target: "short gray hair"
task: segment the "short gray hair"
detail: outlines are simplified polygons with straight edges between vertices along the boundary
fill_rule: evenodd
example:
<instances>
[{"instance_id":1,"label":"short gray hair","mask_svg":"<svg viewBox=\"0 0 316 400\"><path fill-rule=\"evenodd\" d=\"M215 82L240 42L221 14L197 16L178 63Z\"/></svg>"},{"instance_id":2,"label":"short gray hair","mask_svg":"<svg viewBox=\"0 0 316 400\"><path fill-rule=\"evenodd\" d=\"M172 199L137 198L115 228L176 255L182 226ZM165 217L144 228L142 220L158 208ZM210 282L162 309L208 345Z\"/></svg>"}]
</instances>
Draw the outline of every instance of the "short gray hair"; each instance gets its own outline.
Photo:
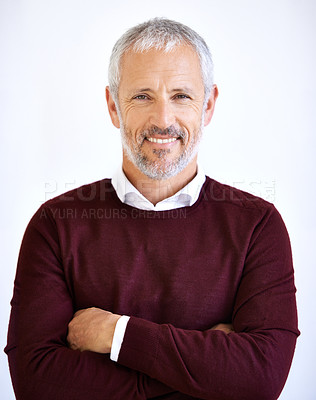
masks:
<instances>
[{"instance_id":1,"label":"short gray hair","mask_svg":"<svg viewBox=\"0 0 316 400\"><path fill-rule=\"evenodd\" d=\"M131 28L123 34L114 46L111 54L108 72L109 85L110 91L115 102L118 106L118 92L120 80L120 68L122 57L126 51L131 50L138 53L147 51L151 49L162 50L167 53L177 46L184 44L190 45L196 52L200 60L201 72L204 85L205 100L207 100L213 88L213 63L211 54L209 49L203 38L193 30L187 26L175 21L164 18L155 18Z\"/></svg>"}]
</instances>

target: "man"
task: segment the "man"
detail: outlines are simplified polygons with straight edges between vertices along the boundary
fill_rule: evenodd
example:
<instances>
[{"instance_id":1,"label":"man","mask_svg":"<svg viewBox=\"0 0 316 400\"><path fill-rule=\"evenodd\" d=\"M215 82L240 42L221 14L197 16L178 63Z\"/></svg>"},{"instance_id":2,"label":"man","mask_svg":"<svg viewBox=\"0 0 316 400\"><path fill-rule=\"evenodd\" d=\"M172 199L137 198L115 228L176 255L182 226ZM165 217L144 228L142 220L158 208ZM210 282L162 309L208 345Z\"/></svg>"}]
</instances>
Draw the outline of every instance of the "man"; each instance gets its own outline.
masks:
<instances>
[{"instance_id":1,"label":"man","mask_svg":"<svg viewBox=\"0 0 316 400\"><path fill-rule=\"evenodd\" d=\"M213 82L211 56L203 39L188 27L165 19L155 19L130 29L114 46L109 69L109 87L105 88L108 108L114 126L121 129L124 163L116 176L69 192L45 203L31 220L23 239L16 277L7 347L12 378L17 400L97 399L276 399L283 388L290 366L298 333L291 252L288 236L280 216L271 203L219 183L205 176L197 163L197 152L203 129L211 121L218 92Z\"/></svg>"}]
</instances>

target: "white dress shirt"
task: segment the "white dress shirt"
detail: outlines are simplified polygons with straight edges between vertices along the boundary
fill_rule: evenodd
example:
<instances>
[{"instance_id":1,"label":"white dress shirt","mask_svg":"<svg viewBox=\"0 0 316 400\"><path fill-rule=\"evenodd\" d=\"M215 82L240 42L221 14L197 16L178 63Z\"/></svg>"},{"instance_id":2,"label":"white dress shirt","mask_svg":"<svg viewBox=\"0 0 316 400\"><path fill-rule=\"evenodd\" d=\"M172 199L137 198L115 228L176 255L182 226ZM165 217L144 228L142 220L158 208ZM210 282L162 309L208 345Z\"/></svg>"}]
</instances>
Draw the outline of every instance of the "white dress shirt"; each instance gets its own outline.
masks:
<instances>
[{"instance_id":1,"label":"white dress shirt","mask_svg":"<svg viewBox=\"0 0 316 400\"><path fill-rule=\"evenodd\" d=\"M139 209L155 211L163 211L170 210L187 206L192 206L197 201L202 187L205 181L205 175L203 169L198 165L197 175L183 188L172 196L161 201L154 205L141 194L129 181L121 168L118 169L111 180L113 186L120 200L124 203ZM117 361L123 340L129 317L124 315L125 316L120 317L116 325L113 338L110 356L112 361Z\"/></svg>"}]
</instances>

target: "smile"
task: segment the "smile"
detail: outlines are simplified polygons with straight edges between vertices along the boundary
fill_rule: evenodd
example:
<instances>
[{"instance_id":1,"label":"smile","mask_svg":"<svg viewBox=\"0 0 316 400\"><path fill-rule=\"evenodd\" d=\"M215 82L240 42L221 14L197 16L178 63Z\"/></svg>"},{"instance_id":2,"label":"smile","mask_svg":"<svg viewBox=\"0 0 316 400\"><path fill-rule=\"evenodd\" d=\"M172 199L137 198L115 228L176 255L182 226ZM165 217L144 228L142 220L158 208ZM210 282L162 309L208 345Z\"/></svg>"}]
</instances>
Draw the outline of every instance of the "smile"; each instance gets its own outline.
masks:
<instances>
[{"instance_id":1,"label":"smile","mask_svg":"<svg viewBox=\"0 0 316 400\"><path fill-rule=\"evenodd\" d=\"M176 138L163 139L147 137L147 140L153 143L157 143L162 144L175 142L178 139Z\"/></svg>"}]
</instances>

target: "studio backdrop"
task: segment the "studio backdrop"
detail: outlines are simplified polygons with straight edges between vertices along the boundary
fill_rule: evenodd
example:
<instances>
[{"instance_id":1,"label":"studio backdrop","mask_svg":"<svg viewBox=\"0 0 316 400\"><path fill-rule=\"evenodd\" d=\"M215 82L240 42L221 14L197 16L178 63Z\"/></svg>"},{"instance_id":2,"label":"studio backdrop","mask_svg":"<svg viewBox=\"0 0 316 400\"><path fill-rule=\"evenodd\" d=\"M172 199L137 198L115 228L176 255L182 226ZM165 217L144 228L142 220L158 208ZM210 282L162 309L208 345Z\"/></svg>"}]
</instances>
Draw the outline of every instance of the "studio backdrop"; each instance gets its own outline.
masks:
<instances>
[{"instance_id":1,"label":"studio backdrop","mask_svg":"<svg viewBox=\"0 0 316 400\"><path fill-rule=\"evenodd\" d=\"M120 133L111 123L107 112L104 91L107 82L107 68L112 47L119 36L131 26L157 16L163 16L187 24L202 35L211 49L215 66L215 81L220 91L213 120L205 130L198 160L210 177L260 196L275 204L284 219L291 238L296 278L300 336L288 381L280 398L284 400L313 400L316 396L314 371L315 349L314 342L315 320L315 243L315 127L315 36L316 1L310 0L194 0L129 1L81 0L0 0L0 103L1 218L0 347L5 348L15 269L21 240L28 221L41 204L52 197L86 183L111 176L121 161ZM0 358L0 397L4 400L14 400L6 357L2 351Z\"/></svg>"}]
</instances>

